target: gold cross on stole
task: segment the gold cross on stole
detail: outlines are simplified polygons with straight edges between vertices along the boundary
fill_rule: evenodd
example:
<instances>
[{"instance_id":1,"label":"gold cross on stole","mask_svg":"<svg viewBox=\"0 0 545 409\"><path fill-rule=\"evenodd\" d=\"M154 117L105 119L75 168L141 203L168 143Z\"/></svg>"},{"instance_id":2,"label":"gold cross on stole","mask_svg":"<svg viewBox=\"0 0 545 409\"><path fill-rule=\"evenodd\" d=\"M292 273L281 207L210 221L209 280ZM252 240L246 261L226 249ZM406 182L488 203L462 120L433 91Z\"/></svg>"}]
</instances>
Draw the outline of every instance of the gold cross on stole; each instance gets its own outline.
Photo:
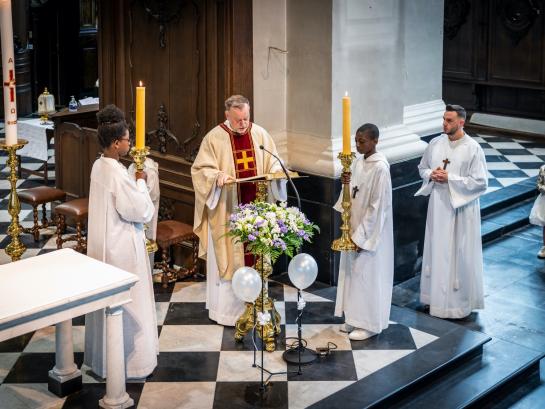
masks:
<instances>
[{"instance_id":1,"label":"gold cross on stole","mask_svg":"<svg viewBox=\"0 0 545 409\"><path fill-rule=\"evenodd\" d=\"M242 158L237 159L236 163L238 164L236 165L243 164L243 168L244 170L248 170L249 168L248 163L250 162L254 162L254 158L252 157L248 157L245 150L240 153L242 154Z\"/></svg>"}]
</instances>

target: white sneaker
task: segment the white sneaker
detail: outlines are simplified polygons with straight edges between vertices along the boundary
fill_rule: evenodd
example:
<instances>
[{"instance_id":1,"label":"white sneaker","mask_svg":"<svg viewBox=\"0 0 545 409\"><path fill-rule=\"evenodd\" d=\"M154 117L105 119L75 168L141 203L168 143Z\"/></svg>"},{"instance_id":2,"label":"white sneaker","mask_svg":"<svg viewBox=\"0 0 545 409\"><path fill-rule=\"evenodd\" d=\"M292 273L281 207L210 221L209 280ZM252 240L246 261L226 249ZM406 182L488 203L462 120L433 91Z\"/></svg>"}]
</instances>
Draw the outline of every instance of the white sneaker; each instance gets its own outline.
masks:
<instances>
[{"instance_id":1,"label":"white sneaker","mask_svg":"<svg viewBox=\"0 0 545 409\"><path fill-rule=\"evenodd\" d=\"M545 259L545 246L543 246L537 254L537 257L541 259Z\"/></svg>"},{"instance_id":2,"label":"white sneaker","mask_svg":"<svg viewBox=\"0 0 545 409\"><path fill-rule=\"evenodd\" d=\"M340 332L347 333L349 333L354 330L354 327L346 323L342 323L339 328Z\"/></svg>"},{"instance_id":3,"label":"white sneaker","mask_svg":"<svg viewBox=\"0 0 545 409\"><path fill-rule=\"evenodd\" d=\"M367 339L376 335L378 335L376 333L362 329L358 328L355 329L349 333L349 339L352 340L359 341Z\"/></svg>"}]
</instances>

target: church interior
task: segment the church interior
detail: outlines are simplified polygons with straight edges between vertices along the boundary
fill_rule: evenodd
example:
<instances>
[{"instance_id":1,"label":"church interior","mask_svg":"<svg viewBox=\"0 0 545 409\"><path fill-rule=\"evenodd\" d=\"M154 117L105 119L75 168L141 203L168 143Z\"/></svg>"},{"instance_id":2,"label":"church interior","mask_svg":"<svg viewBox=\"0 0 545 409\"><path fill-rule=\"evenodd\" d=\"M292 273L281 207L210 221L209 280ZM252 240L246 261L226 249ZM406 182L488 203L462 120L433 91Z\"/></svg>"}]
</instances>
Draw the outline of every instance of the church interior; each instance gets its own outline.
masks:
<instances>
[{"instance_id":1,"label":"church interior","mask_svg":"<svg viewBox=\"0 0 545 409\"><path fill-rule=\"evenodd\" d=\"M9 92L16 94L17 138L28 141L16 151L0 146L0 293L9 298L0 301L0 409L68 408L123 407L152 408L541 408L545 407L545 259L535 256L545 243L545 229L530 222L541 168L545 163L545 0L0 0L0 12L11 2L15 79L3 78L5 96L0 103L0 137L7 141ZM155 250L150 250L158 340L157 365L150 376L117 384L97 375L84 361L86 318L83 306L58 307L51 315L69 317L70 327L40 315L33 325L12 314L13 301L34 289L52 296L71 282L41 276L37 261L74 248L74 260L86 260L91 169L102 151L97 113L110 103L124 111L131 143L138 148L139 129L148 149L144 155L158 164ZM271 268L265 293L280 316L274 342L212 321L208 315L207 262L199 257L200 241L194 229L197 202L192 169L206 134L225 120L224 101L233 94L248 97L252 122L268 131L284 164L298 175L287 188L288 206L297 206L320 229L301 249L316 261L318 275L300 292L288 273L291 257L282 254ZM444 132L443 120L447 104L462 105L467 112L464 131L483 150L488 183L479 200L485 306L460 319L437 318L420 299L428 198L414 195L423 186L418 167L429 144ZM343 131L349 129L348 153L357 151L353 135L362 124L373 122L380 131L377 148L389 162L393 224L393 287L388 327L374 337L357 341L337 329L345 321L334 314L342 252L331 249L346 221L334 207L343 190ZM305 347L314 354L309 365L286 359L284 352L297 345L300 330ZM76 364L79 377L67 380L61 370L62 358ZM131 403L109 401L114 389L127 393ZM18 256L11 253L15 234L24 249ZM119 160L126 168L138 159L125 155ZM145 111L139 111L138 99L145 87ZM343 109L343 98L350 100L350 116ZM0 28L4 48L6 24Z\"/></svg>"}]
</instances>

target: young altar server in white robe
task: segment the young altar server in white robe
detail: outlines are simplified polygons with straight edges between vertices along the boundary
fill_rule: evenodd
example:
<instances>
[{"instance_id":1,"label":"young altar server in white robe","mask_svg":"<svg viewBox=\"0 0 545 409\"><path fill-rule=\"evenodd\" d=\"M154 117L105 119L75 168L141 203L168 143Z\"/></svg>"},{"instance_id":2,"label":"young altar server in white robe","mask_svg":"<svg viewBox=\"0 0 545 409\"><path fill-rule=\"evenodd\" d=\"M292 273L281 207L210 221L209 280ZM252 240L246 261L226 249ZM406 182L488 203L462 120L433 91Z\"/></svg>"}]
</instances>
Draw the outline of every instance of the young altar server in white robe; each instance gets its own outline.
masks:
<instances>
[{"instance_id":1,"label":"young altar server in white robe","mask_svg":"<svg viewBox=\"0 0 545 409\"><path fill-rule=\"evenodd\" d=\"M123 305L123 324L125 367L127 378L143 378L151 374L157 364L158 344L157 326L149 257L146 251L143 224L151 221L156 212L146 185L146 173L136 172L136 180L130 176L127 169L119 162L119 158L126 155L130 149L129 134L123 112L113 105L109 105L97 114L98 124L98 138L104 154L95 161L92 168L89 201L87 255L96 259L120 268L136 275L140 279L131 290L132 302ZM84 362L99 376L106 378L106 345L105 311L101 310L86 315L85 349Z\"/></svg>"},{"instance_id":2,"label":"young altar server in white robe","mask_svg":"<svg viewBox=\"0 0 545 409\"><path fill-rule=\"evenodd\" d=\"M479 198L487 189L488 180L485 156L479 144L463 131L466 115L465 109L458 105L447 105L443 120L444 133L431 141L426 149L418 167L424 184L414 195L430 195L427 216L421 278L420 297L421 302L430 306L430 315L442 318L464 318L474 310L484 308L483 271L480 207Z\"/></svg>"},{"instance_id":3,"label":"young altar server in white robe","mask_svg":"<svg viewBox=\"0 0 545 409\"><path fill-rule=\"evenodd\" d=\"M375 124L365 124L358 129L355 139L357 150L362 155L355 160L352 166L352 175L343 175L343 181L350 182L352 202L351 211L351 238L358 247L357 252L342 252L341 254L335 312L335 316L345 316L345 322L341 327L341 331L349 333L349 338L353 340L363 340L379 333L388 327L391 304L394 266L391 180L388 161L383 154L376 151L379 135L379 131ZM342 213L342 194L334 208Z\"/></svg>"}]
</instances>

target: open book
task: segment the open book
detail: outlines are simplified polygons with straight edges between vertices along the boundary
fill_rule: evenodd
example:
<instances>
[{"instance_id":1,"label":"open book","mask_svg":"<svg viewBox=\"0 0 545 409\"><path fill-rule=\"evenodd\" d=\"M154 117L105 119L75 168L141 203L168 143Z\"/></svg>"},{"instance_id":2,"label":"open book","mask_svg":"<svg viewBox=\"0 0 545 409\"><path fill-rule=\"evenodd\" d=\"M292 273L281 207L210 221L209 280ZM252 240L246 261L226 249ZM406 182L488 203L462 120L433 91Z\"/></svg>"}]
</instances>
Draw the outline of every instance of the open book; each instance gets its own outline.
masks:
<instances>
[{"instance_id":1,"label":"open book","mask_svg":"<svg viewBox=\"0 0 545 409\"><path fill-rule=\"evenodd\" d=\"M270 181L280 179L285 179L286 175L281 171L276 172L243 178L236 179L233 183L240 183L256 181ZM302 177L296 172L292 171L288 171L291 178L297 178Z\"/></svg>"}]
</instances>

